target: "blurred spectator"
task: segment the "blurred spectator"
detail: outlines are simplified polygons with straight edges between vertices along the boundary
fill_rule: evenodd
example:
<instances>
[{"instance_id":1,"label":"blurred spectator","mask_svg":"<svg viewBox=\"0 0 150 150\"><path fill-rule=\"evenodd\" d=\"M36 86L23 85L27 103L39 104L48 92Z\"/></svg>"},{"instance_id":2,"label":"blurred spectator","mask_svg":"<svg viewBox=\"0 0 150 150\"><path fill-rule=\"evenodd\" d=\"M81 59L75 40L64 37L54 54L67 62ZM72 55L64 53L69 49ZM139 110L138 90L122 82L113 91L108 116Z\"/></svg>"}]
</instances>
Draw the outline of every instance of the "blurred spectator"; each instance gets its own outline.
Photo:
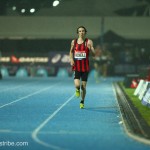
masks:
<instances>
[{"instance_id":1,"label":"blurred spectator","mask_svg":"<svg viewBox=\"0 0 150 150\"><path fill-rule=\"evenodd\" d=\"M133 62L135 65L139 65L140 63L140 54L138 49L136 48L134 51L133 58Z\"/></svg>"},{"instance_id":2,"label":"blurred spectator","mask_svg":"<svg viewBox=\"0 0 150 150\"><path fill-rule=\"evenodd\" d=\"M100 62L101 66L100 65L101 69L101 72L103 77L106 78L108 74L108 67L111 63L113 59L111 54L109 50L106 49L108 48L104 46L100 57L101 62L100 60L101 64Z\"/></svg>"},{"instance_id":3,"label":"blurred spectator","mask_svg":"<svg viewBox=\"0 0 150 150\"><path fill-rule=\"evenodd\" d=\"M95 49L96 54L95 55L94 61L95 77L96 82L99 82L99 77L101 76L105 78L109 75L108 74L112 75L114 71L113 69L114 61L113 57L111 53L108 49L107 45L103 45L103 49L100 45L97 45Z\"/></svg>"},{"instance_id":4,"label":"blurred spectator","mask_svg":"<svg viewBox=\"0 0 150 150\"><path fill-rule=\"evenodd\" d=\"M31 78L32 76L33 78L36 74L36 71L35 64L32 62L30 65L29 70Z\"/></svg>"},{"instance_id":5,"label":"blurred spectator","mask_svg":"<svg viewBox=\"0 0 150 150\"><path fill-rule=\"evenodd\" d=\"M132 53L129 48L125 48L125 50L120 52L120 62L124 64L131 64L133 62L133 58Z\"/></svg>"},{"instance_id":6,"label":"blurred spectator","mask_svg":"<svg viewBox=\"0 0 150 150\"><path fill-rule=\"evenodd\" d=\"M140 53L140 63L144 65L149 64L149 54L147 52L145 48L141 48Z\"/></svg>"},{"instance_id":7,"label":"blurred spectator","mask_svg":"<svg viewBox=\"0 0 150 150\"><path fill-rule=\"evenodd\" d=\"M97 83L99 82L100 72L100 65L101 57L100 59L102 51L100 45L97 45L95 49L95 52L94 63L95 75L94 76Z\"/></svg>"}]
</instances>

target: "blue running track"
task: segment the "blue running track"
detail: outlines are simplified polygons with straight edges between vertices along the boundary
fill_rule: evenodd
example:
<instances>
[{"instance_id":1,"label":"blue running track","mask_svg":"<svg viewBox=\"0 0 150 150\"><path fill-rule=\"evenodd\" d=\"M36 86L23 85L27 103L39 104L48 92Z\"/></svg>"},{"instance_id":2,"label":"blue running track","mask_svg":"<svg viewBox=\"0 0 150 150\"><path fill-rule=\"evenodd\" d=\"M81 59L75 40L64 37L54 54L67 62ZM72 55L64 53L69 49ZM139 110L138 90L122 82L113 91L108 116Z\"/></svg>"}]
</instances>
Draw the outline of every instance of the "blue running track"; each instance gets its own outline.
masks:
<instances>
[{"instance_id":1,"label":"blue running track","mask_svg":"<svg viewBox=\"0 0 150 150\"><path fill-rule=\"evenodd\" d=\"M108 150L112 149L117 150L150 150L150 145L145 145L130 138L125 132L123 126L119 122L121 121L119 108L112 84L113 81L118 80L117 78L109 78L105 81L103 80L97 85L94 80L90 78L87 87L87 92L85 104L85 109L80 109L79 106L80 99L77 99L74 95L74 86L72 78L5 78L0 81L0 150L65 150ZM27 143L24 145L17 145L18 143L25 142Z\"/></svg>"}]
</instances>

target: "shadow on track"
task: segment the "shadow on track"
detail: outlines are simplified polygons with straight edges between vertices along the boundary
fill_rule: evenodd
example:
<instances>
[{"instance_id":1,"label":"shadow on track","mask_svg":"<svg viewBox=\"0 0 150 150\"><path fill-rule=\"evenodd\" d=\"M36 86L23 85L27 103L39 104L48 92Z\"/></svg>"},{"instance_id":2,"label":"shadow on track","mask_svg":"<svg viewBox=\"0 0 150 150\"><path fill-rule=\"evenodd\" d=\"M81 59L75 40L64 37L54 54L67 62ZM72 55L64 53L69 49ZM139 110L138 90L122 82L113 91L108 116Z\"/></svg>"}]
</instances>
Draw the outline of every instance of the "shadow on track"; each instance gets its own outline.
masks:
<instances>
[{"instance_id":1,"label":"shadow on track","mask_svg":"<svg viewBox=\"0 0 150 150\"><path fill-rule=\"evenodd\" d=\"M84 110L91 111L101 112L110 113L114 113L115 114L119 112L116 111L117 109L116 110L117 106L99 106L97 107L88 107L84 108Z\"/></svg>"}]
</instances>

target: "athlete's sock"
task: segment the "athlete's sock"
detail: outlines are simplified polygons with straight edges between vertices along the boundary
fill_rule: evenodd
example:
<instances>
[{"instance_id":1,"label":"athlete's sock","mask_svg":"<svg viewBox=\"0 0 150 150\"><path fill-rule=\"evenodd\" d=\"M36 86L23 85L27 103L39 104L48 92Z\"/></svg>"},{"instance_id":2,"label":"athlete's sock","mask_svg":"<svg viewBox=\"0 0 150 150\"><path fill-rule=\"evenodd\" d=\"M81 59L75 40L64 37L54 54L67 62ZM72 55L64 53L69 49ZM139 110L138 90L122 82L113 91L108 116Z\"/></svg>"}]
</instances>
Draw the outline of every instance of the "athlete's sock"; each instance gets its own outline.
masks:
<instances>
[{"instance_id":1,"label":"athlete's sock","mask_svg":"<svg viewBox=\"0 0 150 150\"><path fill-rule=\"evenodd\" d=\"M76 91L77 89L79 92L80 88L81 87L76 87Z\"/></svg>"},{"instance_id":2,"label":"athlete's sock","mask_svg":"<svg viewBox=\"0 0 150 150\"><path fill-rule=\"evenodd\" d=\"M84 104L84 100L81 100L80 103Z\"/></svg>"}]
</instances>

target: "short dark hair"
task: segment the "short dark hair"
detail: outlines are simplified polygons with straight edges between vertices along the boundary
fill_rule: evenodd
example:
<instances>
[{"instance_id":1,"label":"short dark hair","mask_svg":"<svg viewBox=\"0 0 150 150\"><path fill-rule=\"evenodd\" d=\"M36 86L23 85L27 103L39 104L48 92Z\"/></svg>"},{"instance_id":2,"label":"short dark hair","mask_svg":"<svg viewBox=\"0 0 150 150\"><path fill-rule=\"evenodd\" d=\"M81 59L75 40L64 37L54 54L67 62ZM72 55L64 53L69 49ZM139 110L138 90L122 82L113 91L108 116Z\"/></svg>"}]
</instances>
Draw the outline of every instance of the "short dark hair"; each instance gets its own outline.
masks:
<instances>
[{"instance_id":1,"label":"short dark hair","mask_svg":"<svg viewBox=\"0 0 150 150\"><path fill-rule=\"evenodd\" d=\"M82 28L86 31L84 32L87 33L87 29L83 26L79 26L77 29L77 33L78 33L78 29L81 28Z\"/></svg>"}]
</instances>

